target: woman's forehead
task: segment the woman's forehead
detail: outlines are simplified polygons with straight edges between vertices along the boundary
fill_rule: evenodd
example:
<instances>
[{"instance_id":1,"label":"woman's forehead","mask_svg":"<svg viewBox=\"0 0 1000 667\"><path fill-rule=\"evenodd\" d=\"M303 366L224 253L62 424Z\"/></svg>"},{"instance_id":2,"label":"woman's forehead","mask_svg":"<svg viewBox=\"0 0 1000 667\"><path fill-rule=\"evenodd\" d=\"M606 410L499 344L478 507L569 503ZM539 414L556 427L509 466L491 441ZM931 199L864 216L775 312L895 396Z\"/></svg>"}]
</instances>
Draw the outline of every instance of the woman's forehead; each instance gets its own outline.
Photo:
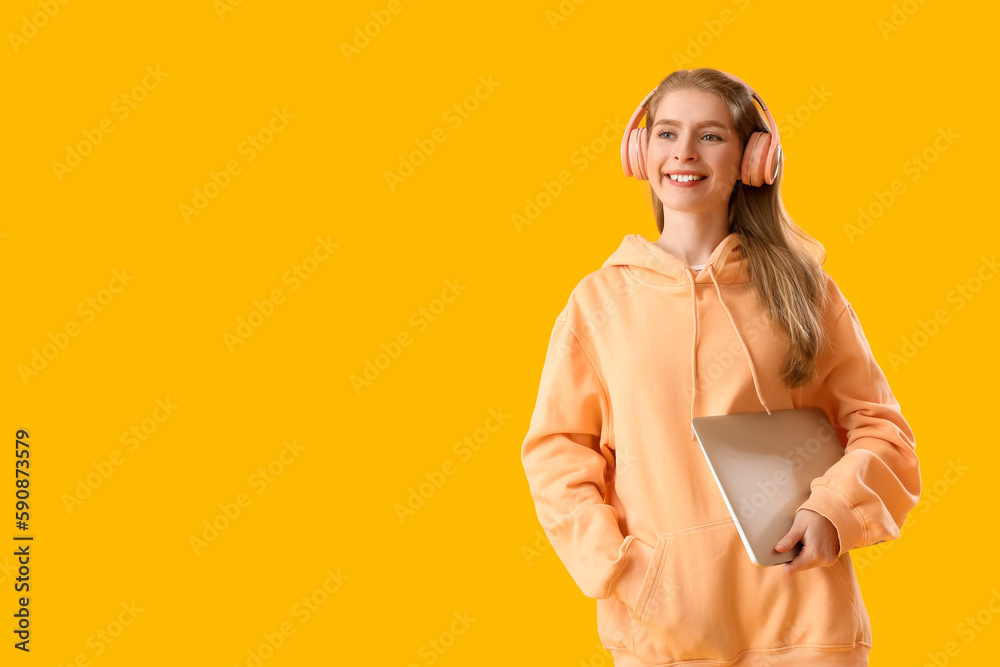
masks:
<instances>
[{"instance_id":1,"label":"woman's forehead","mask_svg":"<svg viewBox=\"0 0 1000 667\"><path fill-rule=\"evenodd\" d=\"M732 115L728 106L720 96L711 92L686 89L667 92L658 102L652 112L658 123L662 120L668 120L680 125L695 124L713 120L728 126L732 126Z\"/></svg>"}]
</instances>

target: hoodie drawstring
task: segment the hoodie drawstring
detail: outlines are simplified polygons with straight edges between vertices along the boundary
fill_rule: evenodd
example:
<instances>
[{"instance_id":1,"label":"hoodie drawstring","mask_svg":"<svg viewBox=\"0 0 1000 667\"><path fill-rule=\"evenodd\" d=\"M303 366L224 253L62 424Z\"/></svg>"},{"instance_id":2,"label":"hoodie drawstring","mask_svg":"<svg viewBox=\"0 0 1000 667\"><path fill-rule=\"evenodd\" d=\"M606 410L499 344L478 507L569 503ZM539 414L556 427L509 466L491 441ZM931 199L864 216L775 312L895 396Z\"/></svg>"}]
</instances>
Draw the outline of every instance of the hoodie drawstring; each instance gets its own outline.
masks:
<instances>
[{"instance_id":1,"label":"hoodie drawstring","mask_svg":"<svg viewBox=\"0 0 1000 667\"><path fill-rule=\"evenodd\" d=\"M723 298L720 286L716 279L712 264L710 262L703 270L707 271L715 287L719 300L728 316L735 332L743 348L754 384L758 399L768 414L770 413L762 394L753 362L747 346L741 335L734 318ZM689 277L691 286L692 306L694 329L692 339L692 394L690 410L690 418L694 419L694 407L697 388L696 359L696 352L698 329L698 315L696 302L695 272L687 266L685 271ZM692 426L690 439L695 440L696 435Z\"/></svg>"}]
</instances>

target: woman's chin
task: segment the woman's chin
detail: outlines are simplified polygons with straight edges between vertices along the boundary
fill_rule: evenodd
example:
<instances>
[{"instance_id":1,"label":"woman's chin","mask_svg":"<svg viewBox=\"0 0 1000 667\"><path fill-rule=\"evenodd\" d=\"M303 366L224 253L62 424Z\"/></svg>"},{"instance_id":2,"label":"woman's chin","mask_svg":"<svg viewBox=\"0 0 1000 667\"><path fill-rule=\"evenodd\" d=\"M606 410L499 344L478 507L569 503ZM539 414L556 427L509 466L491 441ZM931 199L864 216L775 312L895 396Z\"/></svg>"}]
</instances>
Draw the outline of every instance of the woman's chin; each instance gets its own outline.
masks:
<instances>
[{"instance_id":1,"label":"woman's chin","mask_svg":"<svg viewBox=\"0 0 1000 667\"><path fill-rule=\"evenodd\" d=\"M700 195L681 193L668 193L661 195L657 192L657 196L666 208L681 211L693 211L705 208L708 203L704 197Z\"/></svg>"},{"instance_id":2,"label":"woman's chin","mask_svg":"<svg viewBox=\"0 0 1000 667\"><path fill-rule=\"evenodd\" d=\"M678 188L672 191L663 192L657 189L653 191L665 208L669 208L673 210L691 212L701 210L712 209L717 207L728 208L728 200L718 201L704 192L698 193Z\"/></svg>"}]
</instances>

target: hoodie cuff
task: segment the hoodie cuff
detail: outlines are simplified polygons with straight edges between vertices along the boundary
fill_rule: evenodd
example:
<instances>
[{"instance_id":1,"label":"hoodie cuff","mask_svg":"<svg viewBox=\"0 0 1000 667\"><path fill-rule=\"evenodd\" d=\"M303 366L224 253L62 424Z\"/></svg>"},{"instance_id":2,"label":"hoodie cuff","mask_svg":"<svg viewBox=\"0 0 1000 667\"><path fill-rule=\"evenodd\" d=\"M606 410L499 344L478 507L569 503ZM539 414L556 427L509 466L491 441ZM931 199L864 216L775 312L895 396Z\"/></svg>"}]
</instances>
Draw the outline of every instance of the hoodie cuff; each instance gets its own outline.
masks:
<instances>
[{"instance_id":1,"label":"hoodie cuff","mask_svg":"<svg viewBox=\"0 0 1000 667\"><path fill-rule=\"evenodd\" d=\"M833 523L837 531L839 539L839 546L838 557L853 548L864 545L865 529L860 515L853 509L848 500L841 492L829 486L818 484L812 487L810 497L795 510L808 509L817 512Z\"/></svg>"},{"instance_id":2,"label":"hoodie cuff","mask_svg":"<svg viewBox=\"0 0 1000 667\"><path fill-rule=\"evenodd\" d=\"M644 579L652 560L654 548L630 534L623 544L625 562L618 575L612 584L611 593L621 599L630 609L634 609L638 601Z\"/></svg>"}]
</instances>

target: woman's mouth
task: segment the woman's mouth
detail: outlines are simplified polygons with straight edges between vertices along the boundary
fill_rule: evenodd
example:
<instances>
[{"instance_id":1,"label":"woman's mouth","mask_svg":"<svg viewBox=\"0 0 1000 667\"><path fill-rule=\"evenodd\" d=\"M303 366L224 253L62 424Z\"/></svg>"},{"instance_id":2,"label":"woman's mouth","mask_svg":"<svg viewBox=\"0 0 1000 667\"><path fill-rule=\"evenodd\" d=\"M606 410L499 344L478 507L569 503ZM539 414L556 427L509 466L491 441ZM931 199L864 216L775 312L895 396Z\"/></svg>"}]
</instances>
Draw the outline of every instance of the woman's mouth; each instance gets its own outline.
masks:
<instances>
[{"instance_id":1,"label":"woman's mouth","mask_svg":"<svg viewBox=\"0 0 1000 667\"><path fill-rule=\"evenodd\" d=\"M692 187L706 180L708 176L688 174L672 175L668 174L667 178L672 186L681 187Z\"/></svg>"}]
</instances>

